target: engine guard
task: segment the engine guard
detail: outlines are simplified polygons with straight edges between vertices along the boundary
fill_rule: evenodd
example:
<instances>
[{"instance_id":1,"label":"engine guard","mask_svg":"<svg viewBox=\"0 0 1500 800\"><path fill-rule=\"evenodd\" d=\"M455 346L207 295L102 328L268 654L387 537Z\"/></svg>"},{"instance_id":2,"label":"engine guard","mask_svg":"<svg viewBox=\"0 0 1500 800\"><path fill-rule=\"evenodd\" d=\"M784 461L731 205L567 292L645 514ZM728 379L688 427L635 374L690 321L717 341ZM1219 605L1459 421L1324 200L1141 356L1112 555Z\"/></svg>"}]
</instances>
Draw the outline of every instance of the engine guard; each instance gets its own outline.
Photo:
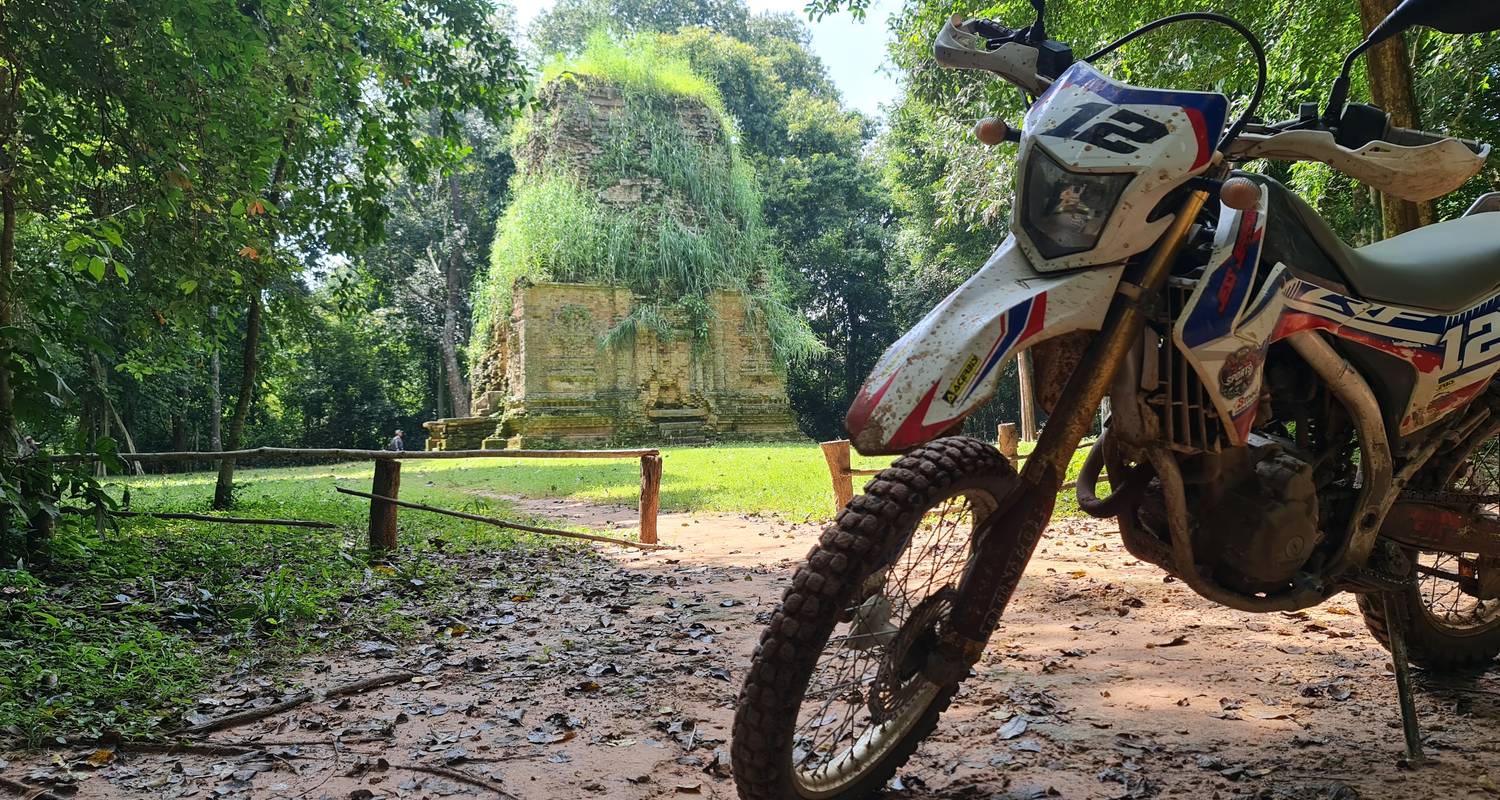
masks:
<instances>
[{"instance_id":1,"label":"engine guard","mask_svg":"<svg viewBox=\"0 0 1500 800\"><path fill-rule=\"evenodd\" d=\"M1007 238L979 270L885 352L852 403L845 422L854 449L867 456L902 453L941 435L986 402L996 392L1001 364L1026 347L1078 330L1099 330L1124 265L1109 265L1062 273L1038 273L1013 238Z\"/></svg>"}]
</instances>

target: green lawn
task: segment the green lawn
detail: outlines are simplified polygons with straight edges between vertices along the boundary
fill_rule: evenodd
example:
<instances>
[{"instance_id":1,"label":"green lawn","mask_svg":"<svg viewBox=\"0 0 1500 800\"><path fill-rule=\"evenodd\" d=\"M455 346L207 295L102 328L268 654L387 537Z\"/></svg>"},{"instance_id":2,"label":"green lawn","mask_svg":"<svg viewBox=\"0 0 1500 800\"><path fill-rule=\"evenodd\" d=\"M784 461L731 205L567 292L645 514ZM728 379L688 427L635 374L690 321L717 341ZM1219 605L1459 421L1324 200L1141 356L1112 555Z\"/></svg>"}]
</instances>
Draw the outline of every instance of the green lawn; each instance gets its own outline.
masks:
<instances>
[{"instance_id":1,"label":"green lawn","mask_svg":"<svg viewBox=\"0 0 1500 800\"><path fill-rule=\"evenodd\" d=\"M661 511L701 511L772 514L789 519L827 519L833 515L833 494L824 456L815 442L778 444L734 444L666 449L663 456ZM634 506L639 496L639 462L634 459L479 459L403 461L400 497L414 501L467 508L486 505L503 510L505 505L476 493L566 498ZM335 505L351 522L365 513L366 500L334 494L335 484L368 491L372 468L369 461L328 466L244 469L236 473L241 503L271 512L283 504L320 499ZM130 481L133 499L144 509L201 510L212 494L214 476L209 472ZM881 467L891 459L855 458L855 467ZM419 512L402 512L403 524L434 519Z\"/></svg>"},{"instance_id":2,"label":"green lawn","mask_svg":"<svg viewBox=\"0 0 1500 800\"><path fill-rule=\"evenodd\" d=\"M664 449L660 510L768 514L791 520L825 520L834 516L832 485L824 457L816 443L736 444ZM410 460L402 463L401 498L468 510L487 507L503 514L508 506L493 495L562 498L634 506L639 497L639 467L636 459L480 459ZM328 466L243 469L236 474L241 504L271 513L283 505L322 502L350 524L362 522L368 505L363 499L335 494L336 485L368 491L372 468L369 461ZM202 511L212 493L214 476L209 472L130 481L134 499L143 508ZM441 518L415 511L402 512L403 530ZM877 468L890 463L891 459L854 456L854 468ZM1077 513L1071 490L1059 497L1059 513ZM1072 471L1075 475L1087 451L1076 453ZM856 491L867 480L855 478Z\"/></svg>"},{"instance_id":3,"label":"green lawn","mask_svg":"<svg viewBox=\"0 0 1500 800\"><path fill-rule=\"evenodd\" d=\"M400 551L383 564L372 564L365 549L368 502L334 492L335 485L368 490L373 465L362 463L239 470L236 516L310 519L335 523L335 530L223 525L135 518L99 530L91 518L65 517L45 559L24 569L0 569L0 740L34 745L60 735L150 737L170 729L211 677L235 667L274 677L292 654L360 639L407 638L430 634L422 617L441 607L455 586L441 554L557 545L557 541L413 510L401 511ZM821 450L811 443L672 448L664 451L661 510L768 514L795 521L828 519L834 514L831 484ZM638 460L493 459L404 461L401 498L513 519L523 519L500 495L570 498L633 506L639 494ZM110 490L137 510L207 512L215 475L206 472L114 480ZM520 590L546 577L523 574L510 577ZM1059 513L1077 513L1070 491L1059 499ZM878 467L890 460L855 458L855 467Z\"/></svg>"}]
</instances>

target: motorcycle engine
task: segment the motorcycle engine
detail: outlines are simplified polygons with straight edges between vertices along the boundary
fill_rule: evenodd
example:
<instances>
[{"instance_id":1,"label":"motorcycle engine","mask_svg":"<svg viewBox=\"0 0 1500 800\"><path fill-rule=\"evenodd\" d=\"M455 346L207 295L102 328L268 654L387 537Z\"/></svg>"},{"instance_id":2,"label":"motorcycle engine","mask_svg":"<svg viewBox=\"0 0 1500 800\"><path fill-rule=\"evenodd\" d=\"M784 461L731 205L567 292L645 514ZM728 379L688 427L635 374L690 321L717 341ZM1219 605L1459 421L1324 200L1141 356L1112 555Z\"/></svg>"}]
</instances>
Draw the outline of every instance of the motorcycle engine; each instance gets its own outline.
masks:
<instances>
[{"instance_id":1,"label":"motorcycle engine","mask_svg":"<svg viewBox=\"0 0 1500 800\"><path fill-rule=\"evenodd\" d=\"M1283 589L1309 560L1320 542L1318 500L1312 465L1284 451L1278 444L1261 442L1258 446L1231 449L1219 454L1200 456L1190 481L1189 506L1195 519L1194 549L1198 562L1212 571L1214 579L1222 585L1246 593L1273 592Z\"/></svg>"}]
</instances>

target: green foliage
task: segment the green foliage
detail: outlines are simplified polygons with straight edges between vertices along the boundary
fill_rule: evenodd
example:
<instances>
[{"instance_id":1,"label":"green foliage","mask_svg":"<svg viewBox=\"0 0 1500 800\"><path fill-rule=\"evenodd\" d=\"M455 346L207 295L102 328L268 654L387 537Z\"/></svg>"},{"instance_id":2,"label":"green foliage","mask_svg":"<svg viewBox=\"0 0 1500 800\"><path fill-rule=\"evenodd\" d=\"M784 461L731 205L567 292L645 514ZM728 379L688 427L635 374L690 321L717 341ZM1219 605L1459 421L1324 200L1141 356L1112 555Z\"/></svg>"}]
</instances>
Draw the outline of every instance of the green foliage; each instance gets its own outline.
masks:
<instances>
[{"instance_id":1,"label":"green foliage","mask_svg":"<svg viewBox=\"0 0 1500 800\"><path fill-rule=\"evenodd\" d=\"M218 527L137 519L99 530L89 520L62 525L43 568L0 571L0 592L8 600L0 614L0 715L9 725L0 735L33 744L59 734L132 737L160 735L190 707L205 678L235 658L272 659L301 647L318 622L351 614L361 624L382 625L379 612L366 612L339 599L378 589L386 580L369 574L360 555L350 550L342 533L237 526L231 536ZM307 504L300 508L279 507L278 512L307 513Z\"/></svg>"},{"instance_id":2,"label":"green foliage","mask_svg":"<svg viewBox=\"0 0 1500 800\"><path fill-rule=\"evenodd\" d=\"M755 310L767 319L777 356L784 362L816 353L818 344L787 308L776 256L763 223L754 175L734 144L734 127L715 86L696 74L686 61L668 53L650 38L620 43L598 32L578 58L555 61L544 73L541 92L549 100L514 131L513 146L519 152L548 152L564 116L589 114L577 92L594 82L620 90L625 106L598 144L603 154L581 169L558 157L522 158L513 200L498 224L489 272L476 288L471 364L481 357L491 329L510 314L512 287L519 281L589 282L623 286L650 300L605 337L604 345L626 340L642 327L665 333L670 315L683 314L691 330L706 336L711 309L706 300L716 289L750 292ZM623 208L600 201L597 191L625 179L641 180L654 187L642 201ZM706 106L716 124L713 141L700 141L682 124L680 113Z\"/></svg>"},{"instance_id":3,"label":"green foliage","mask_svg":"<svg viewBox=\"0 0 1500 800\"><path fill-rule=\"evenodd\" d=\"M585 47L586 39L580 32L607 31L621 38L644 32L672 32L686 27L702 26L734 36L745 36L761 26L752 22L748 7L744 0L560 0L536 17L528 33L531 46L539 53L547 56L555 53L574 54Z\"/></svg>"},{"instance_id":4,"label":"green foliage","mask_svg":"<svg viewBox=\"0 0 1500 800\"><path fill-rule=\"evenodd\" d=\"M371 565L364 549L367 504L333 493L335 481L368 486L371 465L365 464L243 471L241 515L324 520L338 524L335 530L219 525L134 518L99 527L89 517L64 517L41 562L26 569L0 569L0 742L37 746L57 736L152 738L178 725L214 675L239 667L277 679L293 656L314 647L345 646L354 638L391 637L410 639L422 626L422 603L443 608L459 589L435 554L480 549L489 554L536 545L539 539L449 518L406 519L392 566ZM213 473L131 479L127 485L136 509L203 512L213 489ZM507 505L410 478L403 497L523 520Z\"/></svg>"},{"instance_id":5,"label":"green foliage","mask_svg":"<svg viewBox=\"0 0 1500 800\"><path fill-rule=\"evenodd\" d=\"M632 99L682 98L701 102L719 115L726 128L732 124L725 114L724 104L717 87L699 75L688 61L662 48L655 39L649 36L627 41L618 40L602 31L594 31L587 40L587 46L576 56L554 55L542 72L537 85L544 86L567 74L597 78L623 90Z\"/></svg>"},{"instance_id":6,"label":"green foliage","mask_svg":"<svg viewBox=\"0 0 1500 800\"><path fill-rule=\"evenodd\" d=\"M305 300L310 307L274 329L261 402L250 421L249 432L252 441L271 446L383 448L397 428L415 436L422 422L432 417L430 372L441 363L435 352L420 350L422 332L406 330L410 324L393 309L338 313L323 295Z\"/></svg>"},{"instance_id":7,"label":"green foliage","mask_svg":"<svg viewBox=\"0 0 1500 800\"><path fill-rule=\"evenodd\" d=\"M24 420L29 385L0 386L0 428L55 443L112 432L128 443L122 424L150 440L208 447L211 354L222 355L227 388L259 360L256 352L243 359L244 313L253 303L286 313L303 296L302 275L311 263L358 254L384 235L395 184L458 168L469 153L466 119L502 120L519 104L524 82L516 54L492 4L484 0L343 0L316 3L282 0L238 4L190 0L19 0L0 5L0 190L16 214L7 214L0 255L0 327L23 329L51 347L53 371L78 389L74 399L52 391L44 417ZM0 340L0 361L13 369L28 352L10 335Z\"/></svg>"},{"instance_id":8,"label":"green foliage","mask_svg":"<svg viewBox=\"0 0 1500 800\"><path fill-rule=\"evenodd\" d=\"M102 587L86 605L77 598L58 598L41 580L24 570L0 569L0 594L7 600L0 610L0 719L6 720L0 736L32 746L68 732L97 737L109 732L133 736L156 732L164 722L192 703L192 693L204 678L204 661L183 635L142 620L138 614L101 614L95 609L105 601Z\"/></svg>"}]
</instances>

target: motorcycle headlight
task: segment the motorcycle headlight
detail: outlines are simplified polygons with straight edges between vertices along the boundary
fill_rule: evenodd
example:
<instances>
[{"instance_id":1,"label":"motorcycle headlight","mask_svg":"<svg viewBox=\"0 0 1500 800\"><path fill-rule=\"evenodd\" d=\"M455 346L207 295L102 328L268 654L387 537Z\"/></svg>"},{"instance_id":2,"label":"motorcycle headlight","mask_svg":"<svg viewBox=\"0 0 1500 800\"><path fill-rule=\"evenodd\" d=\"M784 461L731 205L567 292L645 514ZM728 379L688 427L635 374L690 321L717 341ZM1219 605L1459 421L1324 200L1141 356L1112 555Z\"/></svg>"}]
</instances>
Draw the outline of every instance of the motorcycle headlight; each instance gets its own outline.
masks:
<instances>
[{"instance_id":1,"label":"motorcycle headlight","mask_svg":"<svg viewBox=\"0 0 1500 800\"><path fill-rule=\"evenodd\" d=\"M1043 257L1050 259L1090 250L1096 245L1126 185L1135 177L1134 173L1077 173L1066 170L1042 147L1033 144L1028 160L1022 193L1022 226Z\"/></svg>"}]
</instances>

